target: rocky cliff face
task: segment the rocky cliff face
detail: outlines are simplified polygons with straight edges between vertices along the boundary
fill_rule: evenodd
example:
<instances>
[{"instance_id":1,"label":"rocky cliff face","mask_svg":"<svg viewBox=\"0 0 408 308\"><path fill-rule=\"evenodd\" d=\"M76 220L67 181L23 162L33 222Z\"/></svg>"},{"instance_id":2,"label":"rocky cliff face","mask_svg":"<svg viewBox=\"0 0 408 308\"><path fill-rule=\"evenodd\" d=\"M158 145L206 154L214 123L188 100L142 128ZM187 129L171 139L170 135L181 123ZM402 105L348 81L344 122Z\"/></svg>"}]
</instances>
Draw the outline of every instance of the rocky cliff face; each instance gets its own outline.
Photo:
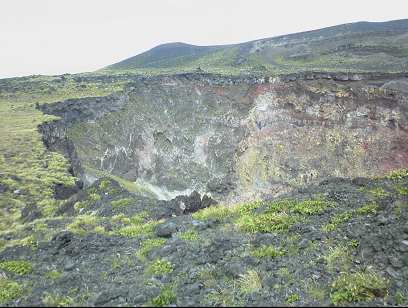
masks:
<instances>
[{"instance_id":1,"label":"rocky cliff face","mask_svg":"<svg viewBox=\"0 0 408 308\"><path fill-rule=\"evenodd\" d=\"M61 103L38 106L44 113L51 114L60 117L60 119L44 123L39 126L39 130L42 135L45 145L50 149L64 154L71 161L72 173L81 178L86 178L82 165L81 159L78 157L74 140L70 139L66 132L76 123L81 122L91 122L102 118L105 114L117 111L126 103L127 99L125 95L112 95L104 97L92 97L77 99L70 99Z\"/></svg>"},{"instance_id":2,"label":"rocky cliff face","mask_svg":"<svg viewBox=\"0 0 408 308\"><path fill-rule=\"evenodd\" d=\"M202 193L209 193L218 200L233 201L276 195L329 176L353 177L378 175L396 169L408 166L408 77L403 74L351 74L307 73L287 75L274 78L228 77L204 74L190 74L145 78L141 78L128 87L124 94L95 99L71 100L42 107L43 112L60 116L61 120L45 124L40 129L49 148L67 153L74 165L74 172L82 177L85 182L90 182L104 172L135 182L156 194L159 199L167 199L196 190Z\"/></svg>"}]
</instances>

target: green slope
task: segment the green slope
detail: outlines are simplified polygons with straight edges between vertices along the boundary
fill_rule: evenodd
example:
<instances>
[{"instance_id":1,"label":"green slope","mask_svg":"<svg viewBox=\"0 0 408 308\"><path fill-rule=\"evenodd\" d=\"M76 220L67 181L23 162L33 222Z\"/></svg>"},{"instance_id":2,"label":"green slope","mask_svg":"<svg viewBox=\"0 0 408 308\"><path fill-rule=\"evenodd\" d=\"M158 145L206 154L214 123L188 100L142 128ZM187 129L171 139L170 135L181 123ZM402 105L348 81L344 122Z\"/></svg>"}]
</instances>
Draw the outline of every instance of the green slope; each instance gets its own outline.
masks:
<instances>
[{"instance_id":1,"label":"green slope","mask_svg":"<svg viewBox=\"0 0 408 308\"><path fill-rule=\"evenodd\" d=\"M191 72L199 68L207 72L232 74L259 73L290 73L307 70L330 71L361 71L399 72L408 70L408 19L376 23L370 22L362 22L347 24L311 31L269 38L234 45L212 46L197 46L180 43L171 43L158 46L148 51L104 68L103 72L171 73L178 72Z\"/></svg>"}]
</instances>

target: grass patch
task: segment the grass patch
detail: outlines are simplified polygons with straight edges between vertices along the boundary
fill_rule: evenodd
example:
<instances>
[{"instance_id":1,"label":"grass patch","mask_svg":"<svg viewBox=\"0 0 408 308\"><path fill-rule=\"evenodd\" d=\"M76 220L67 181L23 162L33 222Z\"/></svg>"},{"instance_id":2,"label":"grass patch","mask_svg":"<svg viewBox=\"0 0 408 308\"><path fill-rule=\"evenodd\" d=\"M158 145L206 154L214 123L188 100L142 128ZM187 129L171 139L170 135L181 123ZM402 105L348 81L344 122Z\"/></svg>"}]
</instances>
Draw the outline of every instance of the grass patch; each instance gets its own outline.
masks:
<instances>
[{"instance_id":1,"label":"grass patch","mask_svg":"<svg viewBox=\"0 0 408 308\"><path fill-rule=\"evenodd\" d=\"M121 213L113 216L112 215L111 221L116 224L127 225L131 223L131 218L127 217L125 214Z\"/></svg>"},{"instance_id":2,"label":"grass patch","mask_svg":"<svg viewBox=\"0 0 408 308\"><path fill-rule=\"evenodd\" d=\"M403 293L401 291L397 291L395 294L395 301L396 305L400 305L399 306L403 305L407 303L407 296Z\"/></svg>"},{"instance_id":3,"label":"grass patch","mask_svg":"<svg viewBox=\"0 0 408 308\"><path fill-rule=\"evenodd\" d=\"M34 235L30 235L21 239L13 240L12 240L5 242L3 247L2 248L12 247L16 247L20 246L25 247L30 247L34 250L37 246L37 242Z\"/></svg>"},{"instance_id":4,"label":"grass patch","mask_svg":"<svg viewBox=\"0 0 408 308\"><path fill-rule=\"evenodd\" d=\"M30 262L21 260L12 260L10 261L4 261L0 262L0 269L3 270L16 274L21 275L25 275L30 274L33 270L33 268Z\"/></svg>"},{"instance_id":5,"label":"grass patch","mask_svg":"<svg viewBox=\"0 0 408 308\"><path fill-rule=\"evenodd\" d=\"M9 301L17 299L22 296L23 292L23 288L16 282L4 278L0 278L0 304L3 304L9 302Z\"/></svg>"},{"instance_id":6,"label":"grass patch","mask_svg":"<svg viewBox=\"0 0 408 308\"><path fill-rule=\"evenodd\" d=\"M218 205L211 206L198 211L192 214L193 219L204 221L207 220L213 220L218 222L222 222L233 218L237 218L243 215L246 215L251 213L253 209L258 208L262 203L258 201L248 203L236 204L232 206Z\"/></svg>"},{"instance_id":7,"label":"grass patch","mask_svg":"<svg viewBox=\"0 0 408 308\"><path fill-rule=\"evenodd\" d=\"M62 273L56 270L52 270L48 272L45 275L46 278L52 280L57 280L61 277Z\"/></svg>"},{"instance_id":8,"label":"grass patch","mask_svg":"<svg viewBox=\"0 0 408 308\"><path fill-rule=\"evenodd\" d=\"M192 214L192 218L196 220L202 220L200 221L210 220L214 220L220 222L224 221L235 216L237 212L237 209L230 207L229 207L222 205L215 205L198 211Z\"/></svg>"},{"instance_id":9,"label":"grass patch","mask_svg":"<svg viewBox=\"0 0 408 308\"><path fill-rule=\"evenodd\" d=\"M198 241L200 238L198 233L194 230L188 230L190 231L181 232L176 235L181 239L185 241Z\"/></svg>"},{"instance_id":10,"label":"grass patch","mask_svg":"<svg viewBox=\"0 0 408 308\"><path fill-rule=\"evenodd\" d=\"M395 186L395 189L398 194L403 196L407 196L408 194L408 187L399 186Z\"/></svg>"},{"instance_id":11,"label":"grass patch","mask_svg":"<svg viewBox=\"0 0 408 308\"><path fill-rule=\"evenodd\" d=\"M379 187L373 187L375 188L366 189L362 189L362 191L369 193L369 194L378 199L383 198L389 195L383 188Z\"/></svg>"},{"instance_id":12,"label":"grass patch","mask_svg":"<svg viewBox=\"0 0 408 308\"><path fill-rule=\"evenodd\" d=\"M101 196L97 193L96 192L92 192L88 194L88 199L89 201L94 203L100 200L101 200Z\"/></svg>"},{"instance_id":13,"label":"grass patch","mask_svg":"<svg viewBox=\"0 0 408 308\"><path fill-rule=\"evenodd\" d=\"M320 286L314 281L309 283L306 286L306 290L309 296L313 299L319 302L323 302L325 299L327 295L326 292L326 290Z\"/></svg>"},{"instance_id":14,"label":"grass patch","mask_svg":"<svg viewBox=\"0 0 408 308\"><path fill-rule=\"evenodd\" d=\"M73 222L68 225L67 224L67 229L72 232L81 236L82 236L88 233L103 233L106 231L105 230L102 226L98 226L98 217L97 217L93 215L80 215L75 218Z\"/></svg>"},{"instance_id":15,"label":"grass patch","mask_svg":"<svg viewBox=\"0 0 408 308\"><path fill-rule=\"evenodd\" d=\"M252 213L253 208L240 215L236 222L237 227L242 231L250 233L261 233L280 232L288 230L292 225L304 219L305 216L320 214L326 210L330 205L326 202L320 199L299 201L286 199L288 200L282 200L265 203L263 207L264 211L259 214ZM258 202L257 207L261 206Z\"/></svg>"},{"instance_id":16,"label":"grass patch","mask_svg":"<svg viewBox=\"0 0 408 308\"><path fill-rule=\"evenodd\" d=\"M111 183L109 179L103 179L100 181L99 188L102 191L106 191L109 187Z\"/></svg>"},{"instance_id":17,"label":"grass patch","mask_svg":"<svg viewBox=\"0 0 408 308\"><path fill-rule=\"evenodd\" d=\"M353 216L354 211L345 211L347 212L340 213L333 216L330 220L330 222L322 227L322 230L326 232L334 231L339 225L344 223L350 220Z\"/></svg>"},{"instance_id":18,"label":"grass patch","mask_svg":"<svg viewBox=\"0 0 408 308\"><path fill-rule=\"evenodd\" d=\"M370 202L363 206L354 210L349 210L335 215L331 217L330 222L322 227L323 232L330 232L335 230L339 227L338 226L344 223L349 221L356 215L362 216L363 215L371 215L369 214L375 215L377 212L379 208L378 204L375 202Z\"/></svg>"},{"instance_id":19,"label":"grass patch","mask_svg":"<svg viewBox=\"0 0 408 308\"><path fill-rule=\"evenodd\" d=\"M126 207L132 204L135 201L131 198L122 198L124 199L115 200L111 202L112 207L116 209L123 207Z\"/></svg>"},{"instance_id":20,"label":"grass patch","mask_svg":"<svg viewBox=\"0 0 408 308\"><path fill-rule=\"evenodd\" d=\"M329 205L326 201L319 199L314 200L305 200L301 201L291 200L282 200L270 202L264 202L258 201L250 203L240 204L229 207L218 205L206 208L197 212L192 215L193 219L200 220L214 220L219 222L223 222L230 219L234 220L234 222L240 231L251 233L263 233L284 231L297 222L302 220L304 216L315 215L324 212ZM263 212L255 213L254 209L263 209Z\"/></svg>"},{"instance_id":21,"label":"grass patch","mask_svg":"<svg viewBox=\"0 0 408 308\"><path fill-rule=\"evenodd\" d=\"M350 303L362 301L368 301L378 297L385 297L388 292L388 281L372 270L368 270L355 273L342 273L331 285L331 293L330 295L331 301L334 305Z\"/></svg>"},{"instance_id":22,"label":"grass patch","mask_svg":"<svg viewBox=\"0 0 408 308\"><path fill-rule=\"evenodd\" d=\"M325 211L328 206L327 202L326 202L322 200L307 200L296 203L295 203L293 207L293 211L294 213L298 213L304 215L314 215L319 214Z\"/></svg>"},{"instance_id":23,"label":"grass patch","mask_svg":"<svg viewBox=\"0 0 408 308\"><path fill-rule=\"evenodd\" d=\"M286 283L290 283L294 281L294 278L290 271L287 267L281 267L277 272L278 277L280 277L285 280L286 280Z\"/></svg>"},{"instance_id":24,"label":"grass patch","mask_svg":"<svg viewBox=\"0 0 408 308\"><path fill-rule=\"evenodd\" d=\"M236 223L237 227L242 231L250 233L267 233L285 231L289 229L296 221L296 218L286 213L282 212L283 213L266 213L258 215L246 215L241 217Z\"/></svg>"},{"instance_id":25,"label":"grass patch","mask_svg":"<svg viewBox=\"0 0 408 308\"><path fill-rule=\"evenodd\" d=\"M169 261L161 259L158 259L154 261L148 266L147 271L149 274L158 275L162 275L170 273L173 271L173 266Z\"/></svg>"},{"instance_id":26,"label":"grass patch","mask_svg":"<svg viewBox=\"0 0 408 308\"><path fill-rule=\"evenodd\" d=\"M152 299L148 306L158 307L162 307L170 305L175 303L177 299L176 295L171 287L167 287L163 288L158 296Z\"/></svg>"},{"instance_id":27,"label":"grass patch","mask_svg":"<svg viewBox=\"0 0 408 308\"><path fill-rule=\"evenodd\" d=\"M214 289L208 294L206 298L209 302L210 303L205 306L226 307L233 307L238 306L237 304L235 290L231 290L231 288L229 287L220 286L216 285L215 289Z\"/></svg>"},{"instance_id":28,"label":"grass patch","mask_svg":"<svg viewBox=\"0 0 408 308\"><path fill-rule=\"evenodd\" d=\"M288 304L291 304L300 300L300 296L298 294L294 293L290 295L286 298L285 302Z\"/></svg>"},{"instance_id":29,"label":"grass patch","mask_svg":"<svg viewBox=\"0 0 408 308\"><path fill-rule=\"evenodd\" d=\"M358 215L366 215L373 214L373 215L377 213L379 207L377 203L373 202L371 202L355 210Z\"/></svg>"},{"instance_id":30,"label":"grass patch","mask_svg":"<svg viewBox=\"0 0 408 308\"><path fill-rule=\"evenodd\" d=\"M406 177L408 177L408 169L400 169L392 171L385 176L387 178L393 180L400 180Z\"/></svg>"},{"instance_id":31,"label":"grass patch","mask_svg":"<svg viewBox=\"0 0 408 308\"><path fill-rule=\"evenodd\" d=\"M129 237L138 237L144 235L152 235L154 230L154 227L160 223L160 221L152 221L140 224L137 221L136 223L131 220L131 225L123 227L116 231L117 234L122 236Z\"/></svg>"},{"instance_id":32,"label":"grass patch","mask_svg":"<svg viewBox=\"0 0 408 308\"><path fill-rule=\"evenodd\" d=\"M347 271L350 269L352 260L349 248L345 246L338 246L334 248L330 247L328 253L323 257L326 262L328 270L332 272L338 269L342 271Z\"/></svg>"},{"instance_id":33,"label":"grass patch","mask_svg":"<svg viewBox=\"0 0 408 308\"><path fill-rule=\"evenodd\" d=\"M248 294L256 292L262 289L262 281L259 275L256 271L252 270L248 270L245 274L240 275L240 277L238 280L238 285L241 292L245 294Z\"/></svg>"},{"instance_id":34,"label":"grass patch","mask_svg":"<svg viewBox=\"0 0 408 308\"><path fill-rule=\"evenodd\" d=\"M42 301L46 306L53 307L64 307L71 306L74 304L74 300L70 297L47 292L45 292Z\"/></svg>"},{"instance_id":35,"label":"grass patch","mask_svg":"<svg viewBox=\"0 0 408 308\"><path fill-rule=\"evenodd\" d=\"M166 241L165 239L157 238L153 239L149 239L141 242L140 247L140 248L137 253L138 256L142 257L146 257L150 251L151 251L156 248L163 246Z\"/></svg>"}]
</instances>

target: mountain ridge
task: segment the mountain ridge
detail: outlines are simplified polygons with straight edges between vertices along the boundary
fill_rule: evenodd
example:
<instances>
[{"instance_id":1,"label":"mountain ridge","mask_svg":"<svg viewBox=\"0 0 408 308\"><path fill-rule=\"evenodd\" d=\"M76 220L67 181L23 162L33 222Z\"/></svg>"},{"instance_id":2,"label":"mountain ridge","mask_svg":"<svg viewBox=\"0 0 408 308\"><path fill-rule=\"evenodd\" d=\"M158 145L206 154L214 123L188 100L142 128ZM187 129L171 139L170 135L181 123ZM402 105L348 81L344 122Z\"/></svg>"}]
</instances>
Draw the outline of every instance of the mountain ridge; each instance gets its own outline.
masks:
<instances>
[{"instance_id":1,"label":"mountain ridge","mask_svg":"<svg viewBox=\"0 0 408 308\"><path fill-rule=\"evenodd\" d=\"M408 19L402 19L384 22L370 22L364 21L333 26L302 32L282 35L233 44L200 46L181 42L170 42L156 46L149 50L106 67L101 71L129 71L153 73L191 72L199 68L209 72L232 74L245 74L249 72L262 73L289 73L307 70L356 71L372 71L374 67L380 66L380 72L395 72L408 70Z\"/></svg>"}]
</instances>

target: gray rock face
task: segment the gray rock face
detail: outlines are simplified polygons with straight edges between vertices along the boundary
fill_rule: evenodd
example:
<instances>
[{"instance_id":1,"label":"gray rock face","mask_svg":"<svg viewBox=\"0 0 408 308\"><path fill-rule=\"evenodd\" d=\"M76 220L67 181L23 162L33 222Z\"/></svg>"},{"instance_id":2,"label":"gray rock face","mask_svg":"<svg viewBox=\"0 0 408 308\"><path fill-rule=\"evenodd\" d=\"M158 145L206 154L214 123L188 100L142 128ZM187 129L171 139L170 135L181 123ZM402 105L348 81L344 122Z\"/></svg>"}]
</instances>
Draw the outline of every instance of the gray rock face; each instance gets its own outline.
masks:
<instances>
[{"instance_id":1,"label":"gray rock face","mask_svg":"<svg viewBox=\"0 0 408 308\"><path fill-rule=\"evenodd\" d=\"M375 175L408 166L408 121L407 96L397 88L389 86L396 79L399 84L406 81L405 75L321 73L302 73L275 77L227 77L205 74L190 74L156 77L135 80L124 95L66 101L41 108L45 112L61 116L62 120L44 124L40 129L48 146L52 149L64 152L71 160L74 173L82 177L85 183L99 177L100 172L106 172L136 183L161 199L170 199L182 194L187 195L196 190L201 193L210 193L216 200L231 201L259 198L276 195L297 187L331 176L355 177Z\"/></svg>"}]
</instances>

